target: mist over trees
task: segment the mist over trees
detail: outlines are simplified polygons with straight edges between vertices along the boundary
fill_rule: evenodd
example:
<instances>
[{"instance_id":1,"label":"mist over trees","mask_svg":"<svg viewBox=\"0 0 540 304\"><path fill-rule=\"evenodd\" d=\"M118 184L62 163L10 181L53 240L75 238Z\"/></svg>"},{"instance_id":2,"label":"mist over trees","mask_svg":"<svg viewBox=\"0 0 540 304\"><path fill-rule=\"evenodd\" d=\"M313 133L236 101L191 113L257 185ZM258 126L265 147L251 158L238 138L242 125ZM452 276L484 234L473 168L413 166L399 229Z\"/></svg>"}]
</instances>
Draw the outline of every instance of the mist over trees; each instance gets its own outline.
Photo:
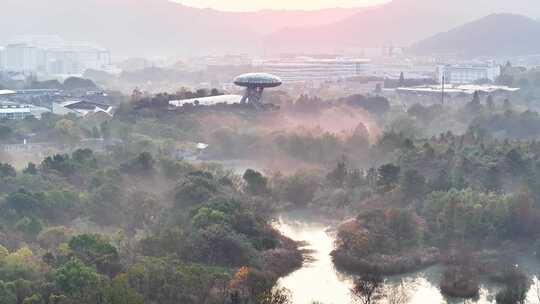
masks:
<instances>
[{"instance_id":1,"label":"mist over trees","mask_svg":"<svg viewBox=\"0 0 540 304\"><path fill-rule=\"evenodd\" d=\"M199 9L164 0L54 1L8 1L1 6L0 40L36 31L56 33L66 39L95 41L114 55L110 62L74 75L43 75L44 66L32 71L0 71L0 89L5 119L0 119L0 304L296 304L317 299L298 299L298 281L308 296L341 292L327 302L374 304L405 304L432 293L425 301L529 303L540 288L540 68L536 66L540 31L538 0L455 1L443 7L434 0L396 0L367 8L290 11L224 12L213 9ZM263 103L208 103L246 90L233 84L235 75L271 68L262 61L285 63L294 77L284 77L280 88L265 89ZM482 61L495 69L460 88L450 82L443 93L433 67L449 63L472 70ZM64 115L49 113L25 117L7 114L27 107L16 107L14 103L50 108L70 100L81 100L87 108ZM6 62L9 48L0 48L0 69ZM313 72L312 61L333 66ZM381 53L368 64L355 57L371 57L370 52ZM67 50L62 54L75 66L74 54ZM93 108L103 103L112 108L105 113ZM334 77L332 68L339 74L356 73L355 77ZM35 49L25 45L23 55L31 57ZM332 73L323 80L310 73ZM43 62L58 63L48 56ZM305 81L288 81L306 76Z\"/></svg>"}]
</instances>

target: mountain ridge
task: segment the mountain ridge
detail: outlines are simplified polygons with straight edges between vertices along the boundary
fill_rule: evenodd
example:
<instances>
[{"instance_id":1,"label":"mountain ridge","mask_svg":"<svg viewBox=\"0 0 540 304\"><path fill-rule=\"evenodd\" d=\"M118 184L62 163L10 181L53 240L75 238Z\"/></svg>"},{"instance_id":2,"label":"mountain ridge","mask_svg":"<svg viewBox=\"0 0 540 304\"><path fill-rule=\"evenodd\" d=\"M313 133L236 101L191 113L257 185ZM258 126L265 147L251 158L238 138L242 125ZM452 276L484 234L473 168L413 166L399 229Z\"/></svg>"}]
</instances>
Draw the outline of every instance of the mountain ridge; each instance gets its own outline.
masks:
<instances>
[{"instance_id":1,"label":"mountain ridge","mask_svg":"<svg viewBox=\"0 0 540 304\"><path fill-rule=\"evenodd\" d=\"M418 54L447 54L470 57L483 56L508 56L540 54L540 42L531 37L540 37L540 22L526 16L515 14L493 14L459 26L444 32L438 33L428 38L415 43L411 48L412 52Z\"/></svg>"},{"instance_id":2,"label":"mountain ridge","mask_svg":"<svg viewBox=\"0 0 540 304\"><path fill-rule=\"evenodd\" d=\"M213 50L217 53L236 52L254 52L259 50L262 37L285 26L310 26L334 22L357 12L361 9L329 9L314 11L268 11L259 13L249 12L224 12L212 9L199 9L164 0L139 0L135 3L129 0L80 0L76 1L58 0L41 1L37 0L22 1L18 0L5 0L2 6L5 11L10 13L0 19L0 46L13 36L25 34L47 34L58 35L67 40L88 40L110 49L115 53L128 56L164 56L204 53L204 49Z\"/></svg>"},{"instance_id":3,"label":"mountain ridge","mask_svg":"<svg viewBox=\"0 0 540 304\"><path fill-rule=\"evenodd\" d=\"M455 0L452 4L441 9L439 2L430 0L394 0L394 1L369 8L343 20L331 24L308 28L290 28L276 32L267 36L265 40L265 47L286 46L291 51L298 51L304 48L316 49L321 52L338 52L343 50L387 46L402 46L406 47L435 33L444 31L492 13L503 11L526 13L532 15L540 15L540 9L535 0L515 0L510 4L504 0ZM286 51L285 47L278 51ZM463 6L469 9L463 10Z\"/></svg>"},{"instance_id":4,"label":"mountain ridge","mask_svg":"<svg viewBox=\"0 0 540 304\"><path fill-rule=\"evenodd\" d=\"M232 53L247 53L253 55L270 55L293 52L312 53L342 53L352 49L357 54L359 48L387 46L406 46L463 23L475 19L481 14L507 6L507 11L520 11L529 5L530 13L540 15L540 5L530 6L535 0L514 0L511 5L502 0L459 0L441 11L439 2L431 0L395 0L388 3L354 9L331 9L316 11L286 11L264 10L260 12L224 12L212 9L199 9L164 0L47 0L3 0L2 8L6 13L0 20L0 46L14 36L25 34L46 35L57 35L67 40L92 42L111 50L114 57L198 56ZM460 9L464 4L471 8L465 11Z\"/></svg>"}]
</instances>

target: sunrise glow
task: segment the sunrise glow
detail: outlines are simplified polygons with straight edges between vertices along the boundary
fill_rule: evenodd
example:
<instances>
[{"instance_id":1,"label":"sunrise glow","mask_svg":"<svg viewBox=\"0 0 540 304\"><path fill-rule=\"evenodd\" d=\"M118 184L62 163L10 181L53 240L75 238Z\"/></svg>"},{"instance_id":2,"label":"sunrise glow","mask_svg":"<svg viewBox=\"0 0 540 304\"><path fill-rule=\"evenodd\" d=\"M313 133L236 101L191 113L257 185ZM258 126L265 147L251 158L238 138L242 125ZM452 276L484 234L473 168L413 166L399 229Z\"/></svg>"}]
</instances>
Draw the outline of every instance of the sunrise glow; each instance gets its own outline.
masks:
<instances>
[{"instance_id":1,"label":"sunrise glow","mask_svg":"<svg viewBox=\"0 0 540 304\"><path fill-rule=\"evenodd\" d=\"M255 1L251 0L177 0L174 1L189 6L203 8L210 8L227 11L254 11L266 9L271 9L302 10L315 10L329 8L344 8L361 7L385 3L391 0L296 0L292 1L288 0L259 0Z\"/></svg>"}]
</instances>

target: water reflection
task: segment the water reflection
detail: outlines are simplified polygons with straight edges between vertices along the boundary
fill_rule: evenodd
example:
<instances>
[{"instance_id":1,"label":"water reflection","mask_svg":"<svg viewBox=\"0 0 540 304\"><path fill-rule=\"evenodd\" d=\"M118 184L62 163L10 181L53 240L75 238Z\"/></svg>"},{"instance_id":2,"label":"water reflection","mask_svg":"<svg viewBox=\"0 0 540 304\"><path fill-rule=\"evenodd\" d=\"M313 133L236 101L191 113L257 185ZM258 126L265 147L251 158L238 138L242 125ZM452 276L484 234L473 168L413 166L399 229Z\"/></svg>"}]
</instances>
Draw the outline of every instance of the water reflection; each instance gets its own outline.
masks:
<instances>
[{"instance_id":1,"label":"water reflection","mask_svg":"<svg viewBox=\"0 0 540 304\"><path fill-rule=\"evenodd\" d=\"M326 304L348 304L352 302L350 292L353 282L353 277L347 274L336 271L332 262L330 254L334 247L334 237L331 227L335 224L314 216L303 213L290 213L279 217L275 225L283 234L295 240L307 242L303 249L311 250L310 258L302 268L281 279L278 284L290 290L292 294L294 304L310 304L316 301ZM386 280L385 288L388 293L393 287L403 283L408 293L408 303L415 304L447 304L467 303L484 304L495 303L495 296L501 287L490 284L483 284L477 299L466 300L445 298L439 291L438 284L442 274L443 268L439 266L434 266L424 270L409 274L391 277ZM527 303L534 304L539 304L538 294L540 283L535 276L540 272L540 264L537 259L530 257L519 258L519 264L534 280L527 298Z\"/></svg>"},{"instance_id":2,"label":"water reflection","mask_svg":"<svg viewBox=\"0 0 540 304\"><path fill-rule=\"evenodd\" d=\"M326 304L338 304L349 303L351 299L349 291L352 286L352 278L344 274L340 274L335 270L330 254L334 247L334 238L327 231L329 226L320 222L309 222L305 220L288 217L280 217L277 224L282 233L295 240L304 241L308 244L302 249L313 250L310 254L311 260L307 261L303 267L288 276L281 279L279 284L291 290L294 304L309 304L314 301L318 301Z\"/></svg>"}]
</instances>

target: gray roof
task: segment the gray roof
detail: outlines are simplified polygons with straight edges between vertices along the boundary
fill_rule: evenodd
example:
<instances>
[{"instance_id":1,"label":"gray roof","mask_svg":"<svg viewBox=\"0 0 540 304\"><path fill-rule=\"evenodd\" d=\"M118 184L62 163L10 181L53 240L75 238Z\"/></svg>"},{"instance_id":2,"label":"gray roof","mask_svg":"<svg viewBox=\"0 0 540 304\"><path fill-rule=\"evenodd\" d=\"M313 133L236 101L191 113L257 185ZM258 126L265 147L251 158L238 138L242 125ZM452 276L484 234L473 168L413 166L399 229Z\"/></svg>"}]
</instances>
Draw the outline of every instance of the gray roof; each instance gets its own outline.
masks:
<instances>
[{"instance_id":1,"label":"gray roof","mask_svg":"<svg viewBox=\"0 0 540 304\"><path fill-rule=\"evenodd\" d=\"M239 86L245 86L243 87L249 86L272 87L276 87L282 85L282 80L278 77L274 75L266 73L249 73L238 76L234 79L234 83Z\"/></svg>"}]
</instances>

